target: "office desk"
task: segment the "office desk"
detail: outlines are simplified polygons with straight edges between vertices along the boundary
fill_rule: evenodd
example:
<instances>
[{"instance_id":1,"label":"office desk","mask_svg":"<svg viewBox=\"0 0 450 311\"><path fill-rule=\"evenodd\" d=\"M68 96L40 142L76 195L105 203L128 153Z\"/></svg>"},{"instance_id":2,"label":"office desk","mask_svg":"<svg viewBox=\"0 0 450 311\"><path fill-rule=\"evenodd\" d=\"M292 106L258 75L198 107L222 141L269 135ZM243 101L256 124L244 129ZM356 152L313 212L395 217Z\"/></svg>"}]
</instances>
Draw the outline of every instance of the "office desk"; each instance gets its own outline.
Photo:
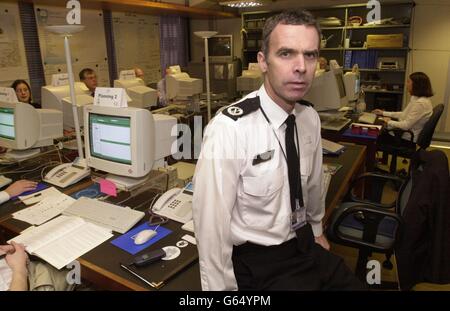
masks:
<instances>
[{"instance_id":1,"label":"office desk","mask_svg":"<svg viewBox=\"0 0 450 311\"><path fill-rule=\"evenodd\" d=\"M119 234L115 234L114 237L95 248L78 259L81 265L81 274L83 279L91 282L99 288L113 290L153 290L152 288L123 269L119 267L119 262L129 262L133 256L111 244L110 241L116 238ZM344 153L336 157L324 156L324 163L338 163L344 165L336 173L331 180L326 199L326 211L324 219L325 225L331 212L336 206L345 194L348 189L351 179L364 171L364 164L366 147L358 145L347 145ZM181 291L192 290L201 290L199 268L198 262L195 262L180 273L159 290L164 291L170 291L177 290ZM29 226L29 225L9 217L0 222L0 226L5 230L10 238ZM152 199L156 192L148 191L138 195L128 202L127 205L132 206L140 206L145 208ZM184 232L182 233L192 234L181 229L181 224L172 221L164 225L175 233ZM118 197L108 201L113 202L119 202L124 200L125 193L121 193ZM147 251L160 246L164 246L164 238L150 247ZM17 205L14 207L18 210L20 207ZM143 219L148 219L147 216Z\"/></svg>"},{"instance_id":2,"label":"office desk","mask_svg":"<svg viewBox=\"0 0 450 311\"><path fill-rule=\"evenodd\" d=\"M372 137L360 135L356 136L350 136L346 135L346 131L349 130L347 126L340 131L322 130L321 133L322 137L331 141L338 142L344 142L356 144L365 146L367 150L366 151L366 161L365 159L366 171L370 172L375 170L375 166L376 154L377 148L376 144L377 140L377 137Z\"/></svg>"}]
</instances>

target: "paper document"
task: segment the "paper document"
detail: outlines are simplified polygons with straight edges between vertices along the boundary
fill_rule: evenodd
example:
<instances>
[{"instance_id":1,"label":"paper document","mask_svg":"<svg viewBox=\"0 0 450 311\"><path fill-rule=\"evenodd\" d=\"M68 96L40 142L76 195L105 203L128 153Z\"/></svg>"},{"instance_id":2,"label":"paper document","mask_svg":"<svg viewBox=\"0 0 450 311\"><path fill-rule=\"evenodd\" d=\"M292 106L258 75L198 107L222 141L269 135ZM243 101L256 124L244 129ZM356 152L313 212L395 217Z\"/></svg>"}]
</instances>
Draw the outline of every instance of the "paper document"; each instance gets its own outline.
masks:
<instances>
[{"instance_id":1,"label":"paper document","mask_svg":"<svg viewBox=\"0 0 450 311\"><path fill-rule=\"evenodd\" d=\"M78 217L60 216L44 224L28 231L8 241L9 244L12 241L24 244L27 252L30 254L38 256L56 268L60 269L94 248L110 238L112 234L109 230L91 223L89 223Z\"/></svg>"},{"instance_id":2,"label":"paper document","mask_svg":"<svg viewBox=\"0 0 450 311\"><path fill-rule=\"evenodd\" d=\"M23 196L19 196L19 199L26 205L31 205L39 202L45 198L48 197L61 194L61 192L54 187L51 187L29 195Z\"/></svg>"},{"instance_id":3,"label":"paper document","mask_svg":"<svg viewBox=\"0 0 450 311\"><path fill-rule=\"evenodd\" d=\"M343 152L345 148L345 146L339 144L322 138L322 145L323 153L326 154L339 154Z\"/></svg>"},{"instance_id":4,"label":"paper document","mask_svg":"<svg viewBox=\"0 0 450 311\"><path fill-rule=\"evenodd\" d=\"M68 207L76 201L75 199L60 192L59 194L46 197L36 204L32 206L17 212L13 214L13 218L26 222L33 225L40 225L49 220L60 214Z\"/></svg>"}]
</instances>

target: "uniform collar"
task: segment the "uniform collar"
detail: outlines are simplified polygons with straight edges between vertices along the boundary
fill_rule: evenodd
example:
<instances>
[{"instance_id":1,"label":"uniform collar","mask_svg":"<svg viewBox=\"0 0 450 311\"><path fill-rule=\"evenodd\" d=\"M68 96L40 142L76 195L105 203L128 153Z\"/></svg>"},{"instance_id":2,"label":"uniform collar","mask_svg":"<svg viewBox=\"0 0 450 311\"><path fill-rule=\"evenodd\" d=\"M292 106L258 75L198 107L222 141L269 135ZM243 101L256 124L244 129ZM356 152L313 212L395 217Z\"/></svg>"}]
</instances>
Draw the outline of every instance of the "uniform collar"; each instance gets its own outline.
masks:
<instances>
[{"instance_id":1,"label":"uniform collar","mask_svg":"<svg viewBox=\"0 0 450 311\"><path fill-rule=\"evenodd\" d=\"M263 84L260 88L258 94L260 98L261 106L264 111L275 129L279 129L281 125L283 125L287 118L289 114L273 101L267 93ZM295 109L292 110L291 114L295 114Z\"/></svg>"}]
</instances>

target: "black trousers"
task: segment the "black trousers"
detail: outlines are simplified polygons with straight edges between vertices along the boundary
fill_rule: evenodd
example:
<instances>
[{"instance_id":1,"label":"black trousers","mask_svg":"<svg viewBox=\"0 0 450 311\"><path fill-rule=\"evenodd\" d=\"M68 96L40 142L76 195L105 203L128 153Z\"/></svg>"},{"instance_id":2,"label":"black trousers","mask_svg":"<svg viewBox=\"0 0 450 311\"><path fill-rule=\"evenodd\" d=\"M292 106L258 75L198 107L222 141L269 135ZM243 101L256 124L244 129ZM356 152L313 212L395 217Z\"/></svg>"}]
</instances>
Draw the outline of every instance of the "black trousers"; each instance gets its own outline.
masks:
<instances>
[{"instance_id":1,"label":"black trousers","mask_svg":"<svg viewBox=\"0 0 450 311\"><path fill-rule=\"evenodd\" d=\"M364 286L347 267L341 258L324 249L320 245L313 242L307 249L297 243L297 237L279 245L265 246L253 244L248 242L239 246L234 246L232 258L234 267L234 271L239 290L363 290Z\"/></svg>"}]
</instances>

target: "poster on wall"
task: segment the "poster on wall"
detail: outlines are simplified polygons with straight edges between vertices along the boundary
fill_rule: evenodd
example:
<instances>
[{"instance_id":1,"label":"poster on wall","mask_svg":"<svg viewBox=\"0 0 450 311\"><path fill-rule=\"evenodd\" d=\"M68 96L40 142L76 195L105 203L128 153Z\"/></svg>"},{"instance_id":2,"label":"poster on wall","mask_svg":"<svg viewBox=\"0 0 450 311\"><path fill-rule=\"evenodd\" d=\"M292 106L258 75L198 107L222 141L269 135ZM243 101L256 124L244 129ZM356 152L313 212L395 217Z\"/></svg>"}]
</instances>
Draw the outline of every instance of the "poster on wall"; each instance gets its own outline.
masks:
<instances>
[{"instance_id":1,"label":"poster on wall","mask_svg":"<svg viewBox=\"0 0 450 311\"><path fill-rule=\"evenodd\" d=\"M143 69L145 77L144 79L146 83L156 83L161 79L160 48L159 17L155 16L137 14L133 13L119 12L113 12L112 15L115 47L118 72L136 67Z\"/></svg>"},{"instance_id":2,"label":"poster on wall","mask_svg":"<svg viewBox=\"0 0 450 311\"><path fill-rule=\"evenodd\" d=\"M17 3L0 3L0 86L9 86L15 79L29 79L22 30L20 20L19 8Z\"/></svg>"},{"instance_id":3,"label":"poster on wall","mask_svg":"<svg viewBox=\"0 0 450 311\"><path fill-rule=\"evenodd\" d=\"M78 73L84 68L90 68L96 71L99 86L110 86L106 43L103 19L103 14L101 10L81 9L81 25L85 26L84 30L71 36L69 40L74 77L78 81ZM35 12L40 44L42 58L45 74L46 84L50 84L52 74L63 73L67 72L64 47L64 38L60 35L51 33L46 30L44 26L57 25L66 25L67 8L39 5L35 6Z\"/></svg>"}]
</instances>

